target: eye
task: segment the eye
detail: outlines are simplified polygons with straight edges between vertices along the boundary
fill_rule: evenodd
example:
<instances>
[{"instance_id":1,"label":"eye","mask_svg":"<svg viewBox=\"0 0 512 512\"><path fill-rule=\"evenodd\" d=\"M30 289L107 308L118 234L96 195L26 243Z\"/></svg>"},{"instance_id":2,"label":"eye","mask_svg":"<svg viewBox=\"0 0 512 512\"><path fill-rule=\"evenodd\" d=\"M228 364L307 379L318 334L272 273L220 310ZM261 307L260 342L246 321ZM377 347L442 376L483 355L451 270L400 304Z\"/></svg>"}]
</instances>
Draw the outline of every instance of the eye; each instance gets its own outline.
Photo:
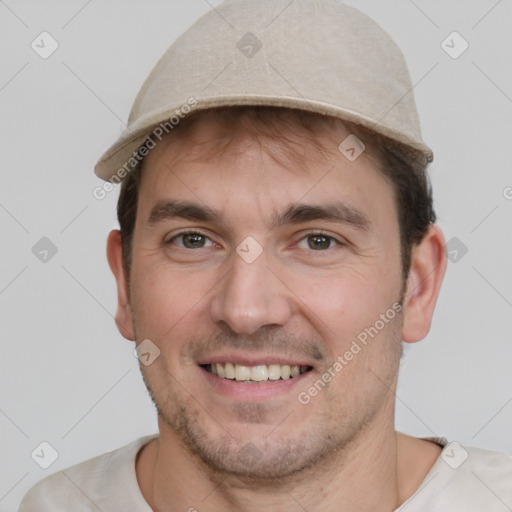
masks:
<instances>
[{"instance_id":1,"label":"eye","mask_svg":"<svg viewBox=\"0 0 512 512\"><path fill-rule=\"evenodd\" d=\"M311 233L302 238L297 245L300 249L311 249L316 251L320 251L328 249L336 245L343 245L341 242L330 236L320 232L318 233Z\"/></svg>"},{"instance_id":2,"label":"eye","mask_svg":"<svg viewBox=\"0 0 512 512\"><path fill-rule=\"evenodd\" d=\"M210 238L203 234L198 232L183 232L173 237L166 242L167 245L173 244L181 248L188 249L196 249L210 246L214 245Z\"/></svg>"}]
</instances>

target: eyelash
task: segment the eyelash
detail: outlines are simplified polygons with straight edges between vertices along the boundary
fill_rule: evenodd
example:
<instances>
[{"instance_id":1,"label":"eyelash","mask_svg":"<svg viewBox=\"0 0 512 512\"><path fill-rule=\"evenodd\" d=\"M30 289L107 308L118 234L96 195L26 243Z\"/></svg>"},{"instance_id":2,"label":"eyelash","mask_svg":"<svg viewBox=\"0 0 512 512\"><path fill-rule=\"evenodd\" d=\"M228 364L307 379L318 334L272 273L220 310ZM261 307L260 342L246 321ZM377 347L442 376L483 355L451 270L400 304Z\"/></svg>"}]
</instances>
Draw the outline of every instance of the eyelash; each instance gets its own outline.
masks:
<instances>
[{"instance_id":1,"label":"eyelash","mask_svg":"<svg viewBox=\"0 0 512 512\"><path fill-rule=\"evenodd\" d=\"M205 234L200 231L194 230L190 230L188 231L184 231L179 233L175 235L166 242L165 241L165 245L171 245L175 239L182 237L189 234L199 235L204 237L207 238L214 243L209 236ZM183 249L192 250L185 247L179 247Z\"/></svg>"},{"instance_id":2,"label":"eyelash","mask_svg":"<svg viewBox=\"0 0 512 512\"><path fill-rule=\"evenodd\" d=\"M347 243L323 231L314 230L303 234L299 241L294 243L294 246L303 240L308 238L310 236L323 236L332 241L339 246L343 246ZM171 245L175 239L182 237L188 234L193 234L202 236L208 239L215 244L215 243L209 236L202 232L197 230L191 230L181 232L175 235L166 242L165 241L165 245ZM312 252L325 252L327 249L315 251L311 249ZM184 247L177 246L181 249L190 250L195 250ZM333 247L328 247L329 250Z\"/></svg>"},{"instance_id":3,"label":"eyelash","mask_svg":"<svg viewBox=\"0 0 512 512\"><path fill-rule=\"evenodd\" d=\"M338 246L343 246L347 244L341 239L339 239L323 231L318 231L313 230L313 231L305 233L294 245L296 245L303 240L308 238L310 236L322 236L332 241ZM312 252L324 252L329 249L331 249L334 247L328 247L328 249L315 251L311 249Z\"/></svg>"}]
</instances>

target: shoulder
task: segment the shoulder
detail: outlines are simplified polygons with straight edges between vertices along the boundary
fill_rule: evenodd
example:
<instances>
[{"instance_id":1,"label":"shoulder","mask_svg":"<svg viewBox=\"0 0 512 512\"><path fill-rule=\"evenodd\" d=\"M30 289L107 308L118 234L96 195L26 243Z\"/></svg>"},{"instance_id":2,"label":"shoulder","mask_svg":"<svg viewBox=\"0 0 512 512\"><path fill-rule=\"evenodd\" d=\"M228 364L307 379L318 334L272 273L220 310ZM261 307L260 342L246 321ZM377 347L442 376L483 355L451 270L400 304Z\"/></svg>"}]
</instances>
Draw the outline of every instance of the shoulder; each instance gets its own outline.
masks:
<instances>
[{"instance_id":1,"label":"shoulder","mask_svg":"<svg viewBox=\"0 0 512 512\"><path fill-rule=\"evenodd\" d=\"M140 448L156 436L147 436L138 439L120 448L85 461L60 471L47 477L32 487L24 497L17 512L61 512L72 510L76 512L85 512L102 510L106 511L112 509L109 505L117 504L117 508L125 500L133 506L133 500L145 503L138 487L135 471L135 458ZM129 504L124 510L131 510ZM146 510L138 508L134 510Z\"/></svg>"},{"instance_id":2,"label":"shoulder","mask_svg":"<svg viewBox=\"0 0 512 512\"><path fill-rule=\"evenodd\" d=\"M467 454L467 464L466 473L472 477L476 486L479 486L482 490L487 489L488 493L493 493L500 497L506 502L508 507L512 507L512 456L507 454L498 452L469 447L461 447Z\"/></svg>"},{"instance_id":3,"label":"shoulder","mask_svg":"<svg viewBox=\"0 0 512 512\"><path fill-rule=\"evenodd\" d=\"M507 509L512 510L512 457L507 454L471 447L463 446L457 442L448 442L444 440L438 444L445 445L441 454L417 492L397 510L411 512L423 510L434 510L456 512L480 512L484 510L488 512L500 512Z\"/></svg>"},{"instance_id":4,"label":"shoulder","mask_svg":"<svg viewBox=\"0 0 512 512\"><path fill-rule=\"evenodd\" d=\"M443 498L448 504L457 503L456 507L452 507L453 512L462 511L466 512L473 511L500 512L504 510L512 510L512 457L508 454L471 447L463 446L457 443L450 443L444 449L442 455L445 474L440 474L440 482L445 485L442 489Z\"/></svg>"},{"instance_id":5,"label":"shoulder","mask_svg":"<svg viewBox=\"0 0 512 512\"><path fill-rule=\"evenodd\" d=\"M512 486L510 486L510 478L512 478L512 456L505 453L482 449L474 447L464 446L457 442L449 442L444 447L441 456L445 466L448 466L453 472L463 474L475 474L479 472L486 475L493 480L500 480L504 479L509 485L509 490L512 490Z\"/></svg>"}]
</instances>

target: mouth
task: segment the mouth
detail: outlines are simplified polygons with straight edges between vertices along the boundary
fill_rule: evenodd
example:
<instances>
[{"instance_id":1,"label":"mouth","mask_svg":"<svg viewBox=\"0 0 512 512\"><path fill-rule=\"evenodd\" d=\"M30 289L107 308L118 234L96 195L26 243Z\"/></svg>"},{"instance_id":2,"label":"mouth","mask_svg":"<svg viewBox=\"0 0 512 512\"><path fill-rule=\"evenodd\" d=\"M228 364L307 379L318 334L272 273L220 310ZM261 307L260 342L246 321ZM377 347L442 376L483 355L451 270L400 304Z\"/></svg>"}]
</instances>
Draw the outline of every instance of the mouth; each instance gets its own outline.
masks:
<instances>
[{"instance_id":1,"label":"mouth","mask_svg":"<svg viewBox=\"0 0 512 512\"><path fill-rule=\"evenodd\" d=\"M278 364L269 364L245 365L227 362L215 363L201 364L200 366L209 373L218 377L218 378L250 384L263 384L271 382L295 379L312 370L312 366L302 365Z\"/></svg>"}]
</instances>

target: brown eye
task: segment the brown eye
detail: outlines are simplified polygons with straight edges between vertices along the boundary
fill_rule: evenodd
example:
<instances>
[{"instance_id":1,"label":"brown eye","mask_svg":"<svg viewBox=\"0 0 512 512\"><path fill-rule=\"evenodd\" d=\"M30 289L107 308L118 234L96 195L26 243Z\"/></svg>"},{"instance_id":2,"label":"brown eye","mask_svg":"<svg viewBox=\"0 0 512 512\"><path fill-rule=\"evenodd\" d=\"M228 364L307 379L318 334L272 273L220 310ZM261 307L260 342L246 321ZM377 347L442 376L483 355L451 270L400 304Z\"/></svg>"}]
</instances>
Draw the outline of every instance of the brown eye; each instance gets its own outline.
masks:
<instances>
[{"instance_id":1,"label":"brown eye","mask_svg":"<svg viewBox=\"0 0 512 512\"><path fill-rule=\"evenodd\" d=\"M205 238L203 235L197 234L186 234L184 235L183 236L183 242L184 246L188 248L192 248L203 247L205 243Z\"/></svg>"},{"instance_id":2,"label":"brown eye","mask_svg":"<svg viewBox=\"0 0 512 512\"><path fill-rule=\"evenodd\" d=\"M181 248L190 249L196 249L205 247L213 245L211 241L207 236L197 232L188 232L177 235L169 240L168 244L174 244Z\"/></svg>"},{"instance_id":3,"label":"brown eye","mask_svg":"<svg viewBox=\"0 0 512 512\"><path fill-rule=\"evenodd\" d=\"M327 249L331 247L332 238L324 235L309 235L307 238L308 242L308 246L312 249L317 250Z\"/></svg>"}]
</instances>

